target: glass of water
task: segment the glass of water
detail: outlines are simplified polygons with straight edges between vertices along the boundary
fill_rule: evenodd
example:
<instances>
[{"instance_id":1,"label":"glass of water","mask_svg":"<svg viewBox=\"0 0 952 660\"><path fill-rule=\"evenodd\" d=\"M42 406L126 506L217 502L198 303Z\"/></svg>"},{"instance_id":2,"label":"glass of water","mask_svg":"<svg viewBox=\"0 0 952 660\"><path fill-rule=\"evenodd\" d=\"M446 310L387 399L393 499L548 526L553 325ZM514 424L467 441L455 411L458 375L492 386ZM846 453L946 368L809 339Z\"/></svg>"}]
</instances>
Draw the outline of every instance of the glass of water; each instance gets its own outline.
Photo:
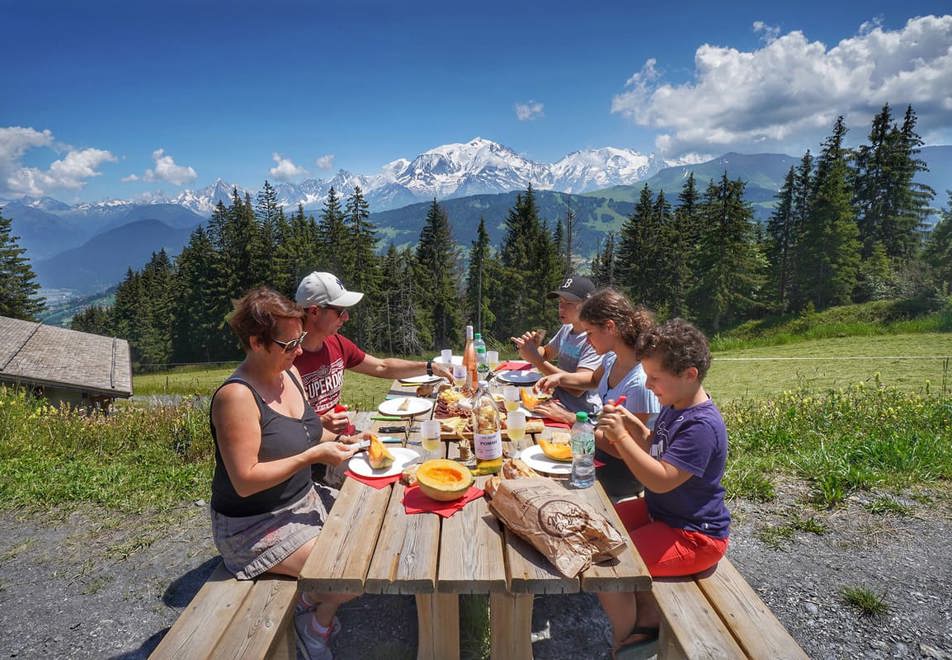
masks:
<instances>
[{"instance_id":1,"label":"glass of water","mask_svg":"<svg viewBox=\"0 0 952 660\"><path fill-rule=\"evenodd\" d=\"M426 454L426 458L438 458L440 453L441 445L441 426L439 420L426 420L421 423L421 429L422 447Z\"/></svg>"}]
</instances>

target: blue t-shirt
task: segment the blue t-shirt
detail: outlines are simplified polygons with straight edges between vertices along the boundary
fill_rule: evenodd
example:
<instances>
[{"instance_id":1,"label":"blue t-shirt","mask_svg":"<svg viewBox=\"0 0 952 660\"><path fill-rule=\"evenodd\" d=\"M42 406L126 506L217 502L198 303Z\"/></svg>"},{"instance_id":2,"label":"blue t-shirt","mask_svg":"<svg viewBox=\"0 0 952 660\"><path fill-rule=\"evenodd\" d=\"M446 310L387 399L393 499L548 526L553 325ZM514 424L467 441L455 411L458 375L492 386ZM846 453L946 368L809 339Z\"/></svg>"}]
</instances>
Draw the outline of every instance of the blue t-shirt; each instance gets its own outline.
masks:
<instances>
[{"instance_id":1,"label":"blue t-shirt","mask_svg":"<svg viewBox=\"0 0 952 660\"><path fill-rule=\"evenodd\" d=\"M609 376L617 358L616 353L609 352L604 355L602 362L603 374L597 390L603 404L610 400L615 401L622 396L627 396L623 407L635 414L649 414L647 425L651 429L661 408L660 404L655 395L646 386L646 376L640 361L613 387L609 387Z\"/></svg>"},{"instance_id":2,"label":"blue t-shirt","mask_svg":"<svg viewBox=\"0 0 952 660\"><path fill-rule=\"evenodd\" d=\"M645 490L646 503L651 517L673 527L700 532L716 538L727 538L729 531L730 515L724 502L724 489L720 482L725 470L727 450L727 433L724 421L712 400L681 410L666 406L656 419L650 452L652 456L692 474L686 482L669 492L660 494Z\"/></svg>"}]
</instances>

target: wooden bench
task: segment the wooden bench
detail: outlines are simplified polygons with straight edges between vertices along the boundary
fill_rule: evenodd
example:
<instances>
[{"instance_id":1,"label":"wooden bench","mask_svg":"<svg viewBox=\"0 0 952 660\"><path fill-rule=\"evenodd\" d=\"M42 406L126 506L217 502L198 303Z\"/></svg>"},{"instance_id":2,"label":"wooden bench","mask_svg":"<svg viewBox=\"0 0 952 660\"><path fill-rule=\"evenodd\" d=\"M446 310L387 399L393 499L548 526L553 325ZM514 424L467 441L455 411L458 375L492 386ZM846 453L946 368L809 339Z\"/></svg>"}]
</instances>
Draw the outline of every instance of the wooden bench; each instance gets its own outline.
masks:
<instances>
[{"instance_id":1,"label":"wooden bench","mask_svg":"<svg viewBox=\"0 0 952 660\"><path fill-rule=\"evenodd\" d=\"M266 574L254 580L236 580L223 565L219 565L166 634L150 657L154 659L179 658L193 660L205 658L274 658L284 660L294 660L296 653L295 633L293 627L293 612L297 591L297 580L288 577Z\"/></svg>"},{"instance_id":2,"label":"wooden bench","mask_svg":"<svg viewBox=\"0 0 952 660\"><path fill-rule=\"evenodd\" d=\"M653 580L652 590L662 614L658 651L658 658L739 658L791 660L802 660L808 657L755 592L728 560L724 557L712 571L692 578L657 578Z\"/></svg>"}]
</instances>

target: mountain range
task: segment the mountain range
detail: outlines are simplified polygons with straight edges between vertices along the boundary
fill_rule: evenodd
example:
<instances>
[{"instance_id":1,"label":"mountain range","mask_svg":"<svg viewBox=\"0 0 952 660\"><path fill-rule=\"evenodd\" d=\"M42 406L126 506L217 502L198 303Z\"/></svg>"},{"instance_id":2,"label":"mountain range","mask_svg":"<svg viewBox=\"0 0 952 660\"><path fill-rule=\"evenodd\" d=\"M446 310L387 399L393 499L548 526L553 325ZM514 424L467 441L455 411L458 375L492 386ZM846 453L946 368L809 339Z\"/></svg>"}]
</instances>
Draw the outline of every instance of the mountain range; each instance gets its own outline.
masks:
<instances>
[{"instance_id":1,"label":"mountain range","mask_svg":"<svg viewBox=\"0 0 952 660\"><path fill-rule=\"evenodd\" d=\"M357 175L342 170L328 180L315 179L274 185L281 205L294 208L299 204L317 217L331 186L345 197L358 185L364 190L383 243L407 244L417 240L429 202L438 198L452 221L455 240L466 246L472 241L479 218L485 217L493 241L498 244L506 215L517 193L531 184L536 191L541 215L551 223L572 207L578 218L577 253L589 256L607 231L618 231L645 184L674 200L689 173L694 173L701 192L710 180L724 174L747 181L746 195L760 221L768 218L785 174L800 159L782 154L727 154L699 164L674 164L630 150L610 147L574 152L551 164L534 162L497 143L479 137L467 143L442 145L410 159L399 159L387 164L375 175ZM173 197L156 195L144 200L110 200L70 205L50 197L0 200L3 216L13 218L13 229L30 256L42 287L71 289L83 294L93 293L120 280L128 267L140 268L152 252L164 247L172 255L176 254L194 228L206 220L218 201L228 204L234 188L241 194L257 194L219 179L204 189L184 191ZM920 156L931 169L919 179L937 190L936 207L946 204L945 190L952 187L952 146L924 147Z\"/></svg>"}]
</instances>

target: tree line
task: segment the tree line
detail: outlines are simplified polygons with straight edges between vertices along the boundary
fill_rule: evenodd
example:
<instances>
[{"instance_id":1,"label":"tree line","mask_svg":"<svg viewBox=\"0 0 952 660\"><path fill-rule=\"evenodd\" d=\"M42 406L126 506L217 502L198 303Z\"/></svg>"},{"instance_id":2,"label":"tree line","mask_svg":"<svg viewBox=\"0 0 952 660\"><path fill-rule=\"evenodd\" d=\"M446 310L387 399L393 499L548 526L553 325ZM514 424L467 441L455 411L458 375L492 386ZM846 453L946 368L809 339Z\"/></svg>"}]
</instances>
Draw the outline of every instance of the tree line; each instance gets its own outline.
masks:
<instances>
[{"instance_id":1,"label":"tree line","mask_svg":"<svg viewBox=\"0 0 952 660\"><path fill-rule=\"evenodd\" d=\"M175 260L160 250L141 270L130 269L117 288L113 306L88 308L73 318L72 328L129 339L136 368L145 369L173 363L224 361L239 358L239 349L225 322L232 301L253 285L268 284L292 298L302 277L313 270L333 271L351 289L366 293L342 331L367 350L393 354L418 354L463 344L463 325L473 322L492 344L529 328L556 328L557 307L543 297L570 273L587 270L581 256L573 253L574 215L548 220L540 217L532 187L520 194L502 222L504 235L500 245L491 245L485 219L481 219L475 242L464 248L454 241L450 218L436 199L430 204L416 243L388 244L385 250L361 189L343 199L332 189L317 219L300 206L288 216L268 181L254 200L234 190L228 205L219 202L208 222L196 229ZM917 157L922 142L915 130L916 114L909 107L900 123L893 120L888 105L873 120L868 142L852 150L845 147L846 124L840 116L816 157L808 150L787 175L768 225L758 225L744 196L745 182L722 176L700 190L691 174L674 200L644 186L632 213L617 234L608 234L591 261L590 272L597 284L618 287L663 318L681 315L714 334L749 319L881 298L948 295L952 279L952 202L932 232L924 229L935 192L913 180L925 166ZM42 312L32 271L6 220L0 216L0 315L34 319Z\"/></svg>"}]
</instances>

